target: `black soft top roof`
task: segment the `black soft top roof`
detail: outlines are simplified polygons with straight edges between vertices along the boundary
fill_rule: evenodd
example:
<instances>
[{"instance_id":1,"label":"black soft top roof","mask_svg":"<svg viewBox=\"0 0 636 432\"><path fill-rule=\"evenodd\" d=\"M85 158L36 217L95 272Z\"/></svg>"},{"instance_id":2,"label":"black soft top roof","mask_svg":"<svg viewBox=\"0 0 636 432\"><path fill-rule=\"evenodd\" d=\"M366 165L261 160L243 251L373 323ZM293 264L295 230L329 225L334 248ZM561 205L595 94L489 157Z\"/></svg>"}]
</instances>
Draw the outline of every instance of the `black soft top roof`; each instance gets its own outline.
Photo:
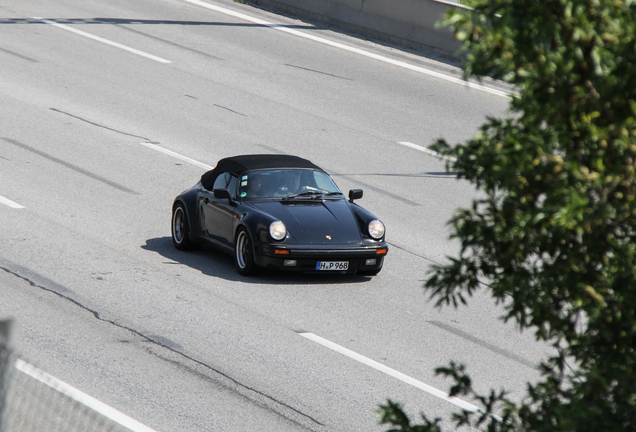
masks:
<instances>
[{"instance_id":1,"label":"black soft top roof","mask_svg":"<svg viewBox=\"0 0 636 432\"><path fill-rule=\"evenodd\" d=\"M261 169L296 168L313 169L323 171L322 169L306 159L290 155L266 154L257 154L253 155L241 155L229 157L219 160L216 167L202 175L201 182L206 189L210 189L219 174L225 172L230 172L238 176L247 171Z\"/></svg>"}]
</instances>

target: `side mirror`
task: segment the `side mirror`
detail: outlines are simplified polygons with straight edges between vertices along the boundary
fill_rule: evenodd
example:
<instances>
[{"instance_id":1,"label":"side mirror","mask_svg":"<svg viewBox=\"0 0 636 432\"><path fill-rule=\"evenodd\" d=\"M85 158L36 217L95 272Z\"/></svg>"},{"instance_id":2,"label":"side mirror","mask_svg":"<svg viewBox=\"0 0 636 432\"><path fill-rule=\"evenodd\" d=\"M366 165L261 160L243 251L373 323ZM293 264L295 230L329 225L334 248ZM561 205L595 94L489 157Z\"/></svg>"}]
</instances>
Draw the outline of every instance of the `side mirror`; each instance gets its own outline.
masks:
<instances>
[{"instance_id":1,"label":"side mirror","mask_svg":"<svg viewBox=\"0 0 636 432\"><path fill-rule=\"evenodd\" d=\"M237 202L232 198L228 190L226 189L213 189L213 194L216 199L227 199L229 204L232 206L236 206Z\"/></svg>"},{"instance_id":2,"label":"side mirror","mask_svg":"<svg viewBox=\"0 0 636 432\"><path fill-rule=\"evenodd\" d=\"M229 191L226 189L214 189L213 192L214 197L218 199L231 199Z\"/></svg>"},{"instance_id":3,"label":"side mirror","mask_svg":"<svg viewBox=\"0 0 636 432\"><path fill-rule=\"evenodd\" d=\"M363 190L361 189L353 189L349 191L349 202L353 203L353 201L357 199L361 199L363 196Z\"/></svg>"}]
</instances>

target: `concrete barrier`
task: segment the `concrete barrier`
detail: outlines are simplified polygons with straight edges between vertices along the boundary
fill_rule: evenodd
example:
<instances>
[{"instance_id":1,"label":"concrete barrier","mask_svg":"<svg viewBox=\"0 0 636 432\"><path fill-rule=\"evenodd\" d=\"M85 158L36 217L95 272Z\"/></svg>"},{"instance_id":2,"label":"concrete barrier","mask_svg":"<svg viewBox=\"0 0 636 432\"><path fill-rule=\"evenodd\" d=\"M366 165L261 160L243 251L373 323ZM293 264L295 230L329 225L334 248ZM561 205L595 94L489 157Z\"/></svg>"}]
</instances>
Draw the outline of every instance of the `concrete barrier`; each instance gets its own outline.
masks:
<instances>
[{"instance_id":1,"label":"concrete barrier","mask_svg":"<svg viewBox=\"0 0 636 432\"><path fill-rule=\"evenodd\" d=\"M319 20L378 39L418 49L427 49L446 55L455 57L460 45L454 38L450 28L436 28L435 24L444 17L445 11L449 8L471 9L462 5L441 0L253 0L252 3L275 8L303 17Z\"/></svg>"}]
</instances>

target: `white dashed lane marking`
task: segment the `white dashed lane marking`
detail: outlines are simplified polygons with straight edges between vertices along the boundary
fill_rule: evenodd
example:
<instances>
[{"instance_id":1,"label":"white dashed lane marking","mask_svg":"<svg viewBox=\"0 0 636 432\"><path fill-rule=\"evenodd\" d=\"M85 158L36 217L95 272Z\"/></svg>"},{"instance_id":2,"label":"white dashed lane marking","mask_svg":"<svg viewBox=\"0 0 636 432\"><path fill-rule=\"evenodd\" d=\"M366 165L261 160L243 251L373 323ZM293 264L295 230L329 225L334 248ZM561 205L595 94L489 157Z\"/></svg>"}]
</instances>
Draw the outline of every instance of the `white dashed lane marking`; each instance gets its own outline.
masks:
<instances>
[{"instance_id":1,"label":"white dashed lane marking","mask_svg":"<svg viewBox=\"0 0 636 432\"><path fill-rule=\"evenodd\" d=\"M154 144L148 143L139 143L142 145L149 148L154 150L165 154L186 162L206 170L210 170L214 168L213 167L204 163L195 160L177 153Z\"/></svg>"},{"instance_id":2,"label":"white dashed lane marking","mask_svg":"<svg viewBox=\"0 0 636 432\"><path fill-rule=\"evenodd\" d=\"M17 203L2 196L0 196L0 204L3 204L9 207L16 209L21 209L25 208L25 207Z\"/></svg>"},{"instance_id":3,"label":"white dashed lane marking","mask_svg":"<svg viewBox=\"0 0 636 432\"><path fill-rule=\"evenodd\" d=\"M439 398L451 403L463 409L472 412L480 411L478 407L462 400L456 397L452 397L448 394L444 392L396 370L384 365L335 343L314 334L302 331L299 335L332 350L386 374Z\"/></svg>"},{"instance_id":4,"label":"white dashed lane marking","mask_svg":"<svg viewBox=\"0 0 636 432\"><path fill-rule=\"evenodd\" d=\"M396 60L348 45L336 42L320 37L283 26L272 23L221 7L217 6L198 0L183 0L189 3L244 20L300 37L360 55L406 69L441 79L456 84L506 98L510 97L510 93L468 81L459 78L407 63L402 61Z\"/></svg>"},{"instance_id":5,"label":"white dashed lane marking","mask_svg":"<svg viewBox=\"0 0 636 432\"><path fill-rule=\"evenodd\" d=\"M65 25L57 23L57 22L39 17L32 17L34 19L56 27L79 35L105 44L124 50L161 63L171 63L171 61L147 53L116 42L111 41Z\"/></svg>"},{"instance_id":6,"label":"white dashed lane marking","mask_svg":"<svg viewBox=\"0 0 636 432\"><path fill-rule=\"evenodd\" d=\"M452 157L448 157L422 146L408 142L398 142L398 144L415 149L422 152L432 155L438 158L454 162L458 161L456 160L458 159Z\"/></svg>"},{"instance_id":7,"label":"white dashed lane marking","mask_svg":"<svg viewBox=\"0 0 636 432\"><path fill-rule=\"evenodd\" d=\"M46 385L102 415L134 432L157 432L152 429L92 397L35 367L17 358L15 364L15 368Z\"/></svg>"}]
</instances>

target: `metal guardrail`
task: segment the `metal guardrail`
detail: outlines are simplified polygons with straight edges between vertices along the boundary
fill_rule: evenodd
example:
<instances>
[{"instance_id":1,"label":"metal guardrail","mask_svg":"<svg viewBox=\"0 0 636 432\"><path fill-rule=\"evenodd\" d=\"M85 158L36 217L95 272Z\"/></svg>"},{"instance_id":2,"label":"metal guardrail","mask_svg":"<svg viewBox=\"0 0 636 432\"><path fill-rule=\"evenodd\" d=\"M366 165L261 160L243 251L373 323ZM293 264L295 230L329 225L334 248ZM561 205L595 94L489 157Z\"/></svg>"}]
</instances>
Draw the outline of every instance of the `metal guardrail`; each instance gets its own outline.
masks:
<instances>
[{"instance_id":1,"label":"metal guardrail","mask_svg":"<svg viewBox=\"0 0 636 432\"><path fill-rule=\"evenodd\" d=\"M109 406L61 381L19 358L12 342L12 330L14 326L12 321L0 321L0 432L149 432L154 432L152 429L121 413Z\"/></svg>"},{"instance_id":2,"label":"metal guardrail","mask_svg":"<svg viewBox=\"0 0 636 432\"><path fill-rule=\"evenodd\" d=\"M0 321L0 432L4 432L8 430L6 426L6 422L8 407L8 402L9 394L8 387L9 385L13 351L12 346L12 333L13 322L10 320Z\"/></svg>"},{"instance_id":3,"label":"metal guardrail","mask_svg":"<svg viewBox=\"0 0 636 432\"><path fill-rule=\"evenodd\" d=\"M424 49L457 59L460 42L454 39L454 34L450 28L440 28L435 24L443 18L447 9L456 9L471 10L471 8L452 1L437 0L271 0L247 0L247 2L284 11L300 17L317 20L381 40L418 49Z\"/></svg>"}]
</instances>

